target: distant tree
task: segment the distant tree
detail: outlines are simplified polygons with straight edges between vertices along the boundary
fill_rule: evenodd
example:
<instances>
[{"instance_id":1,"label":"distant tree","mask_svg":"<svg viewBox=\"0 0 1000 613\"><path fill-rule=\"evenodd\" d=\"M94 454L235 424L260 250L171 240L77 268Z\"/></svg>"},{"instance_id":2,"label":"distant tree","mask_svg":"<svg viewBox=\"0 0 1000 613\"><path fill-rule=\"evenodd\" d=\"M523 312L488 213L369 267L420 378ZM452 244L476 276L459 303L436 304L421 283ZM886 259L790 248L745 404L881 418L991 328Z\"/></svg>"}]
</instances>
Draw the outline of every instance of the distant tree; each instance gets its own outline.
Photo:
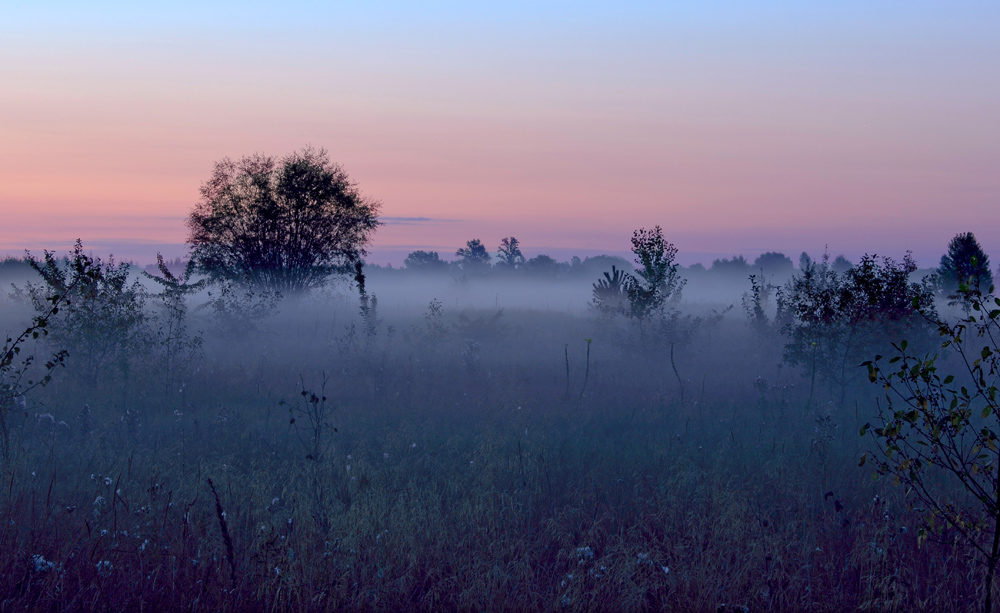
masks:
<instances>
[{"instance_id":1,"label":"distant tree","mask_svg":"<svg viewBox=\"0 0 1000 613\"><path fill-rule=\"evenodd\" d=\"M404 261L405 269L425 272L446 271L448 268L448 262L441 260L437 251L425 251L419 250L410 253Z\"/></svg>"},{"instance_id":2,"label":"distant tree","mask_svg":"<svg viewBox=\"0 0 1000 613\"><path fill-rule=\"evenodd\" d=\"M557 273L562 265L552 257L544 254L541 254L526 261L523 268L528 272L532 274L549 275L553 275Z\"/></svg>"},{"instance_id":3,"label":"distant tree","mask_svg":"<svg viewBox=\"0 0 1000 613\"><path fill-rule=\"evenodd\" d=\"M943 255L938 270L939 281L943 290L952 298L952 303L963 304L967 301L959 293L959 289L963 286L980 287L986 294L993 283L988 257L981 247L972 232L958 234L950 241L947 254Z\"/></svg>"},{"instance_id":4,"label":"distant tree","mask_svg":"<svg viewBox=\"0 0 1000 613\"><path fill-rule=\"evenodd\" d=\"M515 269L524 265L525 259L519 247L519 241L514 237L509 237L501 240L500 246L498 250L498 265L511 269Z\"/></svg>"},{"instance_id":5,"label":"distant tree","mask_svg":"<svg viewBox=\"0 0 1000 613\"><path fill-rule=\"evenodd\" d=\"M731 259L725 258L714 260L710 270L716 273L739 275L749 274L751 270L749 262L741 255L735 256Z\"/></svg>"},{"instance_id":6,"label":"distant tree","mask_svg":"<svg viewBox=\"0 0 1000 613\"><path fill-rule=\"evenodd\" d=\"M598 275L614 267L626 271L631 271L635 268L628 259L619 256L604 255L600 255L585 258L577 269L573 271L589 276Z\"/></svg>"},{"instance_id":7,"label":"distant tree","mask_svg":"<svg viewBox=\"0 0 1000 613\"><path fill-rule=\"evenodd\" d=\"M800 271L807 271L812 267L814 263L811 257L806 252L802 252L799 257L798 267Z\"/></svg>"},{"instance_id":8,"label":"distant tree","mask_svg":"<svg viewBox=\"0 0 1000 613\"><path fill-rule=\"evenodd\" d=\"M362 196L343 168L331 162L325 150L307 147L278 160L271 156L255 155L233 161L227 158L216 164L211 177L201 188L201 199L188 218L192 259L199 271L205 273L215 282L228 282L261 291L300 294L324 284L335 274L351 274L366 253L364 247L379 224L376 217L381 203Z\"/></svg>"},{"instance_id":9,"label":"distant tree","mask_svg":"<svg viewBox=\"0 0 1000 613\"><path fill-rule=\"evenodd\" d=\"M762 271L766 274L771 275L790 275L794 268L792 260L783 254L776 252L766 252L757 257L754 262L752 268L757 271Z\"/></svg>"},{"instance_id":10,"label":"distant tree","mask_svg":"<svg viewBox=\"0 0 1000 613\"><path fill-rule=\"evenodd\" d=\"M482 271L489 268L490 264L491 258L485 247L479 239L473 239L467 242L466 247L458 249L455 254L460 260L460 264L463 271L468 272L475 272Z\"/></svg>"},{"instance_id":11,"label":"distant tree","mask_svg":"<svg viewBox=\"0 0 1000 613\"><path fill-rule=\"evenodd\" d=\"M845 273L853 267L853 263L842 254L836 257L830 267L833 271L839 274Z\"/></svg>"}]
</instances>

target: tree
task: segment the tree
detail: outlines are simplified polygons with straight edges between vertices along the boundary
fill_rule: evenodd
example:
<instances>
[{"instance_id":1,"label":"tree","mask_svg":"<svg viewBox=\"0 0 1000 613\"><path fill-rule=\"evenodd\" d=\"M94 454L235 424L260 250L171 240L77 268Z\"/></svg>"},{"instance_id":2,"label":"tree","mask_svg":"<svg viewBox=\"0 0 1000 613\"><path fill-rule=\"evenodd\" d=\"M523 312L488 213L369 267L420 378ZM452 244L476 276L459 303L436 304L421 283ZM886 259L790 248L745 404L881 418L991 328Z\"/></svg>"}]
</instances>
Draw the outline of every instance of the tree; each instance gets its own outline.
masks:
<instances>
[{"instance_id":1,"label":"tree","mask_svg":"<svg viewBox=\"0 0 1000 613\"><path fill-rule=\"evenodd\" d=\"M440 259L438 252L434 251L425 251L419 250L410 253L404 261L404 266L409 270L432 272L437 271L443 271L448 269L448 263Z\"/></svg>"},{"instance_id":2,"label":"tree","mask_svg":"<svg viewBox=\"0 0 1000 613\"><path fill-rule=\"evenodd\" d=\"M479 239L473 239L467 242L466 247L458 249L455 254L460 260L460 264L464 272L477 272L489 268L491 258L485 247Z\"/></svg>"},{"instance_id":3,"label":"tree","mask_svg":"<svg viewBox=\"0 0 1000 613\"><path fill-rule=\"evenodd\" d=\"M633 274L612 266L612 272L604 272L604 277L592 285L593 305L604 314L619 312L634 320L638 325L641 339L645 345L644 323L651 319L658 320L664 330L676 324L676 319L667 309L679 301L686 281L680 277L678 264L674 261L678 252L677 247L665 240L661 226L656 226L652 229L641 229L634 231L632 239L632 250L636 257L635 261L639 266Z\"/></svg>"},{"instance_id":4,"label":"tree","mask_svg":"<svg viewBox=\"0 0 1000 613\"><path fill-rule=\"evenodd\" d=\"M726 258L718 259L714 260L710 270L714 273L719 273L733 275L748 275L751 269L750 264L741 254L730 259Z\"/></svg>"},{"instance_id":5,"label":"tree","mask_svg":"<svg viewBox=\"0 0 1000 613\"><path fill-rule=\"evenodd\" d=\"M761 271L765 274L778 274L784 276L790 275L794 268L792 260L783 254L776 252L766 252L757 257L752 266L754 270Z\"/></svg>"},{"instance_id":6,"label":"tree","mask_svg":"<svg viewBox=\"0 0 1000 613\"><path fill-rule=\"evenodd\" d=\"M679 265L674 262L679 249L665 240L661 227L657 225L652 230L640 229L635 231L632 238L633 252L636 256L636 263L640 266L634 275L629 275L625 285L630 305L631 316L641 321L654 314L662 311L665 306L678 302L685 282L679 275Z\"/></svg>"},{"instance_id":7,"label":"tree","mask_svg":"<svg viewBox=\"0 0 1000 613\"><path fill-rule=\"evenodd\" d=\"M923 314L934 314L933 293L928 285L909 282L909 276L917 267L909 253L901 264L891 259L865 255L857 265L840 276L830 268L827 255L818 263L812 263L789 281L783 292L786 342L784 360L790 364L807 366L811 375L810 403L817 374L840 388L840 403L844 401L848 385L859 375L853 366L896 338L928 331Z\"/></svg>"},{"instance_id":8,"label":"tree","mask_svg":"<svg viewBox=\"0 0 1000 613\"><path fill-rule=\"evenodd\" d=\"M560 263L550 256L541 254L526 261L523 268L530 274L544 276L555 276L562 270L567 268L566 263Z\"/></svg>"},{"instance_id":9,"label":"tree","mask_svg":"<svg viewBox=\"0 0 1000 613\"><path fill-rule=\"evenodd\" d=\"M519 268L525 264L525 259L519 247L519 241L514 237L509 237L501 240L501 243L498 252L499 265L512 269Z\"/></svg>"},{"instance_id":10,"label":"tree","mask_svg":"<svg viewBox=\"0 0 1000 613\"><path fill-rule=\"evenodd\" d=\"M830 267L835 273L845 273L853 267L853 263L842 254L839 254L834 260Z\"/></svg>"},{"instance_id":11,"label":"tree","mask_svg":"<svg viewBox=\"0 0 1000 613\"><path fill-rule=\"evenodd\" d=\"M947 254L942 256L938 272L939 280L943 289L949 296L954 304L967 303L958 294L958 290L964 285L979 287L987 291L993 283L988 257L981 247L972 232L958 234L950 241Z\"/></svg>"},{"instance_id":12,"label":"tree","mask_svg":"<svg viewBox=\"0 0 1000 613\"><path fill-rule=\"evenodd\" d=\"M947 362L960 370L942 377L938 367L939 355L916 355L905 340L894 346L895 355L885 363L880 355L865 363L870 381L884 387L886 404L879 404L879 425L865 424L860 435L870 434L877 441L875 466L878 475L891 475L925 506L924 527L918 531L918 541L947 532L966 541L986 560L985 611L992 610L993 583L1000 556L1000 411L997 380L1000 369L1000 299L974 287L964 290L971 314L953 324L938 319L932 311L923 313L935 323L943 341L940 349L958 359ZM964 498L971 508L957 500L948 486L957 486L971 496ZM869 455L865 453L860 462L864 465Z\"/></svg>"},{"instance_id":13,"label":"tree","mask_svg":"<svg viewBox=\"0 0 1000 613\"><path fill-rule=\"evenodd\" d=\"M206 273L213 282L227 281L263 292L279 292L293 296L323 285L335 274L350 274L366 252L364 248L378 225L379 202L363 197L342 167L330 161L326 151L308 147L279 159L258 154L233 161L227 158L215 164L212 176L201 188L201 200L188 217L189 241L192 246L191 258L199 272Z\"/></svg>"}]
</instances>

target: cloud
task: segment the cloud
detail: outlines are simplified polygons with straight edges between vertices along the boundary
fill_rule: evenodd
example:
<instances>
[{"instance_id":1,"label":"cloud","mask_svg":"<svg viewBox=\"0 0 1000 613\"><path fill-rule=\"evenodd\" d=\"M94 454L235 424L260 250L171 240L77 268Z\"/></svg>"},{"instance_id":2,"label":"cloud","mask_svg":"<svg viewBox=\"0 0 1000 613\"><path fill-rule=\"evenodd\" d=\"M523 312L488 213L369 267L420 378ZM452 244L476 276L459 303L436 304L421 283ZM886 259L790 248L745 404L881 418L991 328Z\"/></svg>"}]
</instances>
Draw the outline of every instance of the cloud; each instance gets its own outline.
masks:
<instances>
[{"instance_id":1,"label":"cloud","mask_svg":"<svg viewBox=\"0 0 1000 613\"><path fill-rule=\"evenodd\" d=\"M449 223L459 221L454 219L447 219L423 217L380 217L379 219L383 224L390 225L413 225L429 223Z\"/></svg>"}]
</instances>

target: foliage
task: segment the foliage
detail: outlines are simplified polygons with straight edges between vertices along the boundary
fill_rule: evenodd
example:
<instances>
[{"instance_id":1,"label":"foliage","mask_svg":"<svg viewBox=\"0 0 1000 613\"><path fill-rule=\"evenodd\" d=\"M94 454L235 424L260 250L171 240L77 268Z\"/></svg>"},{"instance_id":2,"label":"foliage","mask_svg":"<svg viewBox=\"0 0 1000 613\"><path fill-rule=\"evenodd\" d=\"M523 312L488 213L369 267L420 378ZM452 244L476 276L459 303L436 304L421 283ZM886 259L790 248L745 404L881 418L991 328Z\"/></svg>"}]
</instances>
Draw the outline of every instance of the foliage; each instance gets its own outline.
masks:
<instances>
[{"instance_id":1,"label":"foliage","mask_svg":"<svg viewBox=\"0 0 1000 613\"><path fill-rule=\"evenodd\" d=\"M754 331L763 336L771 336L780 332L788 323L788 311L782 287L772 283L762 275L750 275L751 291L742 296L742 305L749 324ZM770 315L771 299L773 295L775 299L774 315Z\"/></svg>"},{"instance_id":2,"label":"foliage","mask_svg":"<svg viewBox=\"0 0 1000 613\"><path fill-rule=\"evenodd\" d=\"M498 265L512 270L522 267L525 263L525 259L519 247L519 240L513 237L502 238L498 251Z\"/></svg>"},{"instance_id":3,"label":"foliage","mask_svg":"<svg viewBox=\"0 0 1000 613\"><path fill-rule=\"evenodd\" d=\"M857 378L855 365L893 340L908 335L926 338L925 316L934 314L934 295L928 285L909 282L909 276L917 267L909 253L900 264L890 258L881 258L881 264L875 256L865 255L857 265L842 275L832 271L827 256L818 264L811 263L787 283L784 293L788 322L783 328L787 338L784 358L789 364L807 366L814 386L817 374L840 389L840 403L844 401L847 385Z\"/></svg>"},{"instance_id":4,"label":"foliage","mask_svg":"<svg viewBox=\"0 0 1000 613\"><path fill-rule=\"evenodd\" d=\"M49 330L52 341L58 346L67 349L82 366L87 377L94 378L112 366L123 374L128 371L130 358L151 349L152 340L144 308L149 294L137 279L129 283L129 265L124 263L116 263L112 257L106 262L85 254L81 241L77 240L68 260L58 260L53 253L45 251L42 262L28 255L30 266L42 277L43 283L27 283L27 292L37 313L48 313L53 296L62 296L67 305L49 318Z\"/></svg>"},{"instance_id":5,"label":"foliage","mask_svg":"<svg viewBox=\"0 0 1000 613\"><path fill-rule=\"evenodd\" d=\"M29 340L44 339L49 333L50 320L67 304L66 294L53 293L46 297L48 308L32 318L32 323L16 337L7 337L0 355L0 435L4 460L9 459L10 443L10 434L7 416L13 409L26 410L25 395L37 388L47 385L51 381L53 369L63 365L68 353L65 349L56 351L44 364L44 373L36 378L29 378L35 359L35 355L21 356L22 350ZM73 290L71 285L67 290Z\"/></svg>"},{"instance_id":6,"label":"foliage","mask_svg":"<svg viewBox=\"0 0 1000 613\"><path fill-rule=\"evenodd\" d=\"M765 274L790 275L794 268L792 260L782 253L774 252L766 252L757 257L751 267L755 270L761 271Z\"/></svg>"},{"instance_id":7,"label":"foliage","mask_svg":"<svg viewBox=\"0 0 1000 613\"><path fill-rule=\"evenodd\" d=\"M939 355L929 354L922 357L911 352L905 340L894 346L897 354L885 362L881 356L866 362L869 380L884 386L886 404L879 406L880 425L863 427L860 434L870 433L878 444L877 474L891 475L926 506L925 526L921 533L922 538L951 529L969 541L987 562L985 611L990 611L994 576L1000 553L1000 449L997 436L1000 431L997 377L1000 371L1000 299L974 288L966 288L963 298L971 305L971 315L953 324L937 319L936 324L943 341L940 347L957 359L950 361L960 367L959 374L939 374ZM968 493L973 501L972 509L965 508L942 488L938 478L943 475L950 477L951 484ZM923 311L929 317L934 317L933 311Z\"/></svg>"},{"instance_id":8,"label":"foliage","mask_svg":"<svg viewBox=\"0 0 1000 613\"><path fill-rule=\"evenodd\" d=\"M592 305L601 313L607 315L624 312L629 299L626 290L626 285L629 274L612 265L612 271L603 273L604 278L599 280L592 285Z\"/></svg>"},{"instance_id":9,"label":"foliage","mask_svg":"<svg viewBox=\"0 0 1000 613\"><path fill-rule=\"evenodd\" d=\"M247 156L235 162L227 158L216 164L211 177L201 188L201 200L189 216L191 256L199 271L208 274L214 283L245 286L257 294L283 293L294 296L325 284L331 275L351 273L354 263L366 254L364 247L378 225L379 202L363 197L341 166L331 163L325 150L306 147L279 160L265 155Z\"/></svg>"},{"instance_id":10,"label":"foliage","mask_svg":"<svg viewBox=\"0 0 1000 613\"><path fill-rule=\"evenodd\" d=\"M652 315L662 313L664 309L679 302L686 281L679 276L679 265L674 262L678 251L674 245L665 240L661 227L657 225L652 230L640 229L635 231L632 238L632 249L639 267L634 275L626 275L625 288L629 303L629 316L641 322Z\"/></svg>"},{"instance_id":11,"label":"foliage","mask_svg":"<svg viewBox=\"0 0 1000 613\"><path fill-rule=\"evenodd\" d=\"M981 247L972 232L958 234L950 241L947 253L942 256L938 270L938 278L942 288L949 298L951 304L969 306L968 292L958 292L964 286L978 287L985 290L991 286L993 282L988 256Z\"/></svg>"},{"instance_id":12,"label":"foliage","mask_svg":"<svg viewBox=\"0 0 1000 613\"><path fill-rule=\"evenodd\" d=\"M260 322L275 315L282 296L278 292L262 290L244 285L232 280L219 280L207 294L209 300L200 307L210 309L221 333L238 335L250 331L256 331Z\"/></svg>"},{"instance_id":13,"label":"foliage","mask_svg":"<svg viewBox=\"0 0 1000 613\"><path fill-rule=\"evenodd\" d=\"M455 255L459 258L461 267L464 272L480 272L489 268L491 258L485 247L478 238L467 241L466 247L460 248L456 251Z\"/></svg>"},{"instance_id":14,"label":"foliage","mask_svg":"<svg viewBox=\"0 0 1000 613\"><path fill-rule=\"evenodd\" d=\"M742 276L747 274L751 269L750 263L741 255L731 257L731 259L727 258L717 259L713 261L710 271L717 273L731 275L738 275Z\"/></svg>"},{"instance_id":15,"label":"foliage","mask_svg":"<svg viewBox=\"0 0 1000 613\"><path fill-rule=\"evenodd\" d=\"M853 264L842 253L835 258L830 267L833 271L840 274L845 273L853 267Z\"/></svg>"},{"instance_id":16,"label":"foliage","mask_svg":"<svg viewBox=\"0 0 1000 613\"><path fill-rule=\"evenodd\" d=\"M554 276L566 265L560 263L550 256L541 254L526 261L523 267L525 271L535 275Z\"/></svg>"},{"instance_id":17,"label":"foliage","mask_svg":"<svg viewBox=\"0 0 1000 613\"><path fill-rule=\"evenodd\" d=\"M410 253L404 261L404 265L406 269L426 272L443 271L447 271L449 266L447 262L440 259L438 252L418 250Z\"/></svg>"},{"instance_id":18,"label":"foliage","mask_svg":"<svg viewBox=\"0 0 1000 613\"><path fill-rule=\"evenodd\" d=\"M183 372L199 357L203 341L200 335L190 335L187 328L187 299L203 289L209 284L207 279L192 282L193 263L189 261L181 275L175 275L161 254L157 254L157 267L160 277L143 271L144 276L162 287L162 292L153 296L161 305L162 315L156 322L157 346L165 382L168 390L173 389L176 375Z\"/></svg>"}]
</instances>

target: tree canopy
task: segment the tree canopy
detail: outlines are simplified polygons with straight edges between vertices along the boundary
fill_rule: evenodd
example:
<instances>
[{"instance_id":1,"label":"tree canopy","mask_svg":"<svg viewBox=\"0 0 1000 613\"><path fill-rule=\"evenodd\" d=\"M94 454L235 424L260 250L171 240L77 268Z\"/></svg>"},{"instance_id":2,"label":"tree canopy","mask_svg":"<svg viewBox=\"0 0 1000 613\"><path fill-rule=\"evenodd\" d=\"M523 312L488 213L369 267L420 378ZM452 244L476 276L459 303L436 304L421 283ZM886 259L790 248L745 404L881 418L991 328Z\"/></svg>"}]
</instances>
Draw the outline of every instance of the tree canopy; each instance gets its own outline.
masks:
<instances>
[{"instance_id":1,"label":"tree canopy","mask_svg":"<svg viewBox=\"0 0 1000 613\"><path fill-rule=\"evenodd\" d=\"M362 196L341 166L331 162L325 150L307 147L280 159L258 154L234 161L227 158L215 164L211 177L201 187L201 199L188 218L192 259L199 270L213 279L286 294L299 294L325 284L333 274L349 273L366 253L364 248L378 224L379 202Z\"/></svg>"}]
</instances>

